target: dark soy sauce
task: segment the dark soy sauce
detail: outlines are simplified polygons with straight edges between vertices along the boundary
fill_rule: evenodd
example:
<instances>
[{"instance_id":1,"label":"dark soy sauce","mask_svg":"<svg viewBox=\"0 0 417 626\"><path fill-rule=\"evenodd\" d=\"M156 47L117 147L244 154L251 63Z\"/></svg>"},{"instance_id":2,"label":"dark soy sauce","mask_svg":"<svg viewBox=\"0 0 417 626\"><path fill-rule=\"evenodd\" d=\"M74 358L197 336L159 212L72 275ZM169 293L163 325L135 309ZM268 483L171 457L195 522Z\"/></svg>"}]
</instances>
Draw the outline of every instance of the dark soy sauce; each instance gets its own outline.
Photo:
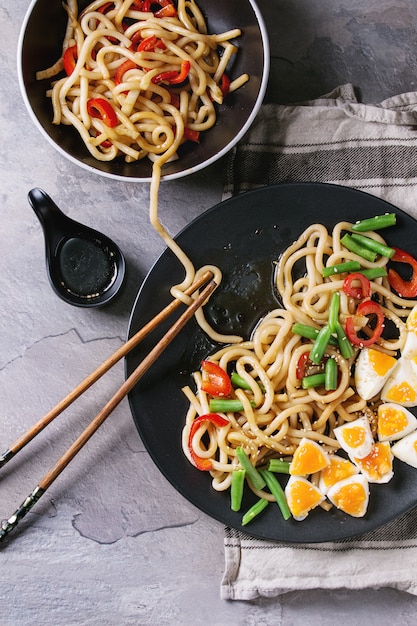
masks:
<instances>
[{"instance_id":1,"label":"dark soy sauce","mask_svg":"<svg viewBox=\"0 0 417 626\"><path fill-rule=\"evenodd\" d=\"M102 244L98 241L81 237L71 237L62 244L58 257L60 273L63 287L69 292L87 298L92 297L102 293L110 287L116 278L117 271L116 260L110 250L103 248Z\"/></svg>"}]
</instances>

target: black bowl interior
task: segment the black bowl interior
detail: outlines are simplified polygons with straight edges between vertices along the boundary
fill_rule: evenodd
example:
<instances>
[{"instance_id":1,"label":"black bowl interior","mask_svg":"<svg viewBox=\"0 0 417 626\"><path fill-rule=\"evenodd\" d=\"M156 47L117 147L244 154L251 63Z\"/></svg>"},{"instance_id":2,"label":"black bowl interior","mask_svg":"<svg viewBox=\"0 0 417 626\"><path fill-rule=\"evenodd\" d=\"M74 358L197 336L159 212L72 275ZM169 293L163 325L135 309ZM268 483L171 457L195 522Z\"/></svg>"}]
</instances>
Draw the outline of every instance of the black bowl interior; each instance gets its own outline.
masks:
<instances>
[{"instance_id":1,"label":"black bowl interior","mask_svg":"<svg viewBox=\"0 0 417 626\"><path fill-rule=\"evenodd\" d=\"M218 108L218 118L214 128L203 134L200 144L186 143L181 149L180 159L164 166L163 175L165 179L180 177L209 165L224 154L243 136L254 117L262 101L265 90L269 68L269 49L265 26L256 5L250 0L198 0L198 5L206 17L210 32L223 32L233 28L241 28L242 36L236 41L239 51L229 72L232 79L246 72L251 76L249 82L236 92L229 95L226 102ZM19 42L18 65L22 94L26 104L37 126L54 146L70 159L103 175L123 179L150 180L152 165L148 159L127 165L122 158L109 162L99 162L90 155L75 129L67 126L56 126L52 124L52 106L45 93L50 84L50 80L36 81L36 72L50 66L59 58L66 25L66 15L60 0L36 0L30 6L23 25ZM81 11L89 2L81 0L78 5Z\"/></svg>"}]
</instances>

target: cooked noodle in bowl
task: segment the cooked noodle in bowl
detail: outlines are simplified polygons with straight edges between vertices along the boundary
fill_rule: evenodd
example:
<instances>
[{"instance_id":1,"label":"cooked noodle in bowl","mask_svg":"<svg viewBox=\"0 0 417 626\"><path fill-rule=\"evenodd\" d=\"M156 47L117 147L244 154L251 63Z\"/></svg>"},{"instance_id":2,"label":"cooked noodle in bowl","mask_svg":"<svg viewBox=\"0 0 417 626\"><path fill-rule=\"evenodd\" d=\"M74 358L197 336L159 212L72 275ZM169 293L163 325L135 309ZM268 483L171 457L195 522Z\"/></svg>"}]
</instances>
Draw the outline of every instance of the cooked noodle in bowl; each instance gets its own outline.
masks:
<instances>
[{"instance_id":1,"label":"cooked noodle in bowl","mask_svg":"<svg viewBox=\"0 0 417 626\"><path fill-rule=\"evenodd\" d=\"M24 99L37 125L58 150L79 164L100 174L124 180L143 181L151 179L155 161L162 169L161 176L166 179L176 178L198 170L217 160L235 144L248 128L261 104L265 90L269 65L269 53L265 28L256 5L250 2L234 3L159 0L153 3L148 0L77 2L70 0L64 9L60 3L36 0L29 9L19 42L19 77Z\"/></svg>"}]
</instances>

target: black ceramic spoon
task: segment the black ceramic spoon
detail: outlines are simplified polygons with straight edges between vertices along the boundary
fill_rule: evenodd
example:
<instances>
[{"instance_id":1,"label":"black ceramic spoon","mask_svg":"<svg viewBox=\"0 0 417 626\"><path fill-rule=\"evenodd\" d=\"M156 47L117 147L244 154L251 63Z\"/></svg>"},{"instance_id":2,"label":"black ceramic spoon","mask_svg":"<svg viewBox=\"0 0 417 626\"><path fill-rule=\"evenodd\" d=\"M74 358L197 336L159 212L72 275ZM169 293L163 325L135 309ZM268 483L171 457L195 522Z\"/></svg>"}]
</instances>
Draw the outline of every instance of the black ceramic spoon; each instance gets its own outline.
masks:
<instances>
[{"instance_id":1,"label":"black ceramic spoon","mask_svg":"<svg viewBox=\"0 0 417 626\"><path fill-rule=\"evenodd\" d=\"M98 306L106 303L115 296L123 282L125 270L124 258L118 246L109 238L103 234L66 216L42 189L34 188L28 194L28 199L42 226L45 239L46 259L47 271L51 284L58 296L68 303L82 307Z\"/></svg>"}]
</instances>

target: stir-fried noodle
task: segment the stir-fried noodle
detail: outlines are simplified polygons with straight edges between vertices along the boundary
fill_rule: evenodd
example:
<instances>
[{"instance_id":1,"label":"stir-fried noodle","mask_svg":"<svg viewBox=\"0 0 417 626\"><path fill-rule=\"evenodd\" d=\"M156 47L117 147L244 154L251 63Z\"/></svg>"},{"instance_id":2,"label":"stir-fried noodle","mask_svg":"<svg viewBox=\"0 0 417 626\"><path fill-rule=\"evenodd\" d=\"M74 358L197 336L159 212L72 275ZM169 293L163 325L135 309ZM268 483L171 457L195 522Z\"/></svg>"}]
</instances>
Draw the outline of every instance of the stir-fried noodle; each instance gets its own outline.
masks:
<instances>
[{"instance_id":1,"label":"stir-fried noodle","mask_svg":"<svg viewBox=\"0 0 417 626\"><path fill-rule=\"evenodd\" d=\"M190 445L194 457L211 461L212 488L220 491L230 488L233 470L240 465L235 450L242 446L254 466L265 466L271 457L291 460L301 440L307 438L320 443L327 452L335 452L340 446L333 432L335 427L354 420L360 415L372 416L378 404L378 397L369 402L358 396L352 372L352 366L358 353L358 346L350 358L343 357L337 345L328 344L323 359L334 357L338 367L338 380L336 389L327 392L322 388L303 389L298 370L303 355L309 356L313 343L292 331L295 322L319 329L327 324L332 293L340 291L340 320L343 325L347 317L354 315L356 303L342 290L345 274L322 278L323 267L353 260L359 261L362 268L384 267L389 259L382 257L374 262L367 261L346 249L341 243L342 232L351 229L352 224L340 221L330 234L324 225L314 224L305 230L296 241L284 251L277 264L276 287L283 307L272 311L261 320L249 341L236 345L227 345L208 358L226 371L234 371L247 382L247 389L235 388L230 396L241 401L242 410L220 412L228 424L220 429L209 420L203 421L190 442L190 431L197 416L210 414L210 395L202 390L202 372L194 373L195 393L189 386L183 390L190 403L183 432L183 450L190 462L195 463L190 452ZM392 338L380 337L374 347L384 353L394 355L404 346L406 328L404 321L416 302L402 298L393 292L386 277L371 280L371 298L380 303L384 315L396 330ZM269 500L275 500L270 492L258 490L252 487L257 494ZM322 371L323 365L315 366L310 364L310 373ZM380 235L375 232L366 234L378 241L384 241Z\"/></svg>"}]
</instances>

